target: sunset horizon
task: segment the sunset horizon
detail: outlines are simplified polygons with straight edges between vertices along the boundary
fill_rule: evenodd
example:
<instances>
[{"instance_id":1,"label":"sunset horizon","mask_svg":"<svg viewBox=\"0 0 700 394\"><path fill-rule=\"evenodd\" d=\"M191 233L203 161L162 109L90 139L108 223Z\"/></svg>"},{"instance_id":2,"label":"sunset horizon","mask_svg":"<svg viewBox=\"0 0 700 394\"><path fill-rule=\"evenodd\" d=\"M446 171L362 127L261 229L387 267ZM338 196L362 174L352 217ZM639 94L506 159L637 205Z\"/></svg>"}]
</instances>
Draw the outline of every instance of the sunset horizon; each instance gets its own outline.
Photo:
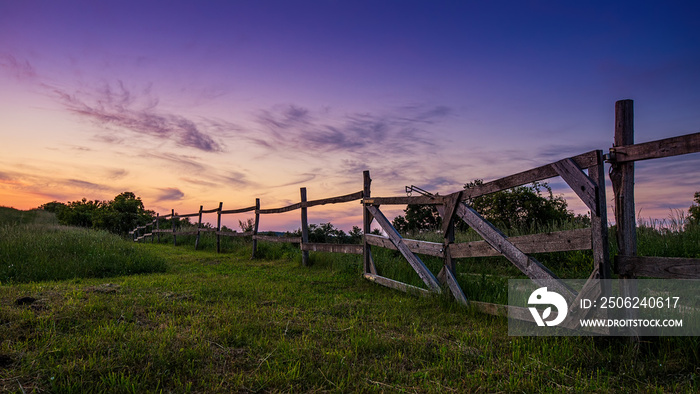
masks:
<instances>
[{"instance_id":1,"label":"sunset horizon","mask_svg":"<svg viewBox=\"0 0 700 394\"><path fill-rule=\"evenodd\" d=\"M123 3L115 4L25 2L0 4L0 129L3 133L0 163L0 205L27 210L52 201L109 200L127 190L141 197L146 208L161 214L194 212L224 204L224 209L248 207L259 197L263 208L276 208L299 202L299 187L307 187L310 200L347 194L362 190L362 170L371 171L373 196L405 195L404 186L414 185L441 195L455 192L474 179L489 181L596 149L606 153L613 144L615 101L634 99L636 143L700 132L700 73L700 31L695 18L699 6L693 2L656 5L633 2L575 5L544 2L506 2L509 13L492 3L268 1L254 2L171 3L166 10L157 4ZM641 219L665 219L679 211L687 212L700 185L697 155L637 163L636 208ZM345 230L361 223L361 206L355 202L309 210L311 223L330 222ZM298 214L264 217L264 229L285 231L298 229ZM549 180L555 194L564 196L575 213L585 214L587 209L560 179ZM234 229L244 216L227 218L224 224ZM612 191L608 188L608 218L612 221Z\"/></svg>"}]
</instances>

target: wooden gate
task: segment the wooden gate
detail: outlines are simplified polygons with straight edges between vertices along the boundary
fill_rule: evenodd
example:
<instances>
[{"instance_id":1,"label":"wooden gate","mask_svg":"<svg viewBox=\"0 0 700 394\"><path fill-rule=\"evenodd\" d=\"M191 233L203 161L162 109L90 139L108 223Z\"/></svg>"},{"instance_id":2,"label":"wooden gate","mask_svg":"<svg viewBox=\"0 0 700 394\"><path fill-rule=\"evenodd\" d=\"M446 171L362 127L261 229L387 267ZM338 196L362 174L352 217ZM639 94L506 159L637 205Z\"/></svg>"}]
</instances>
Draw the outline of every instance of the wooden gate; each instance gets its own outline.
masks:
<instances>
[{"instance_id":1,"label":"wooden gate","mask_svg":"<svg viewBox=\"0 0 700 394\"><path fill-rule=\"evenodd\" d=\"M591 310L577 310L578 299L584 296L591 298L607 292L598 279L611 279L611 271L608 249L608 234L605 202L604 167L602 150L595 150L444 196L371 197L369 170L364 172L364 196L363 200L364 234L364 277L377 283L400 290L431 294L448 289L458 302L475 307L483 312L500 315L507 315L524 320L533 321L533 317L526 308L472 301L468 301L455 276L455 258L502 255L535 283L552 287L566 298L570 306L569 315L582 318ZM591 228L528 235L509 238L472 208L468 203L472 198L551 178L560 176L571 188L591 212ZM379 208L383 205L404 205L408 204L436 205L443 219L442 231L445 239L440 243L403 239ZM584 287L578 291L569 287L549 269L529 254L592 249L594 263L591 273ZM427 286L427 290L413 286L378 275L371 253L372 245L398 250ZM484 241L455 244L454 226L456 220L462 220L473 229ZM444 263L439 273L435 275L429 270L417 254L441 257ZM380 236L369 234L373 219L388 236ZM577 318L569 321L579 322Z\"/></svg>"}]
</instances>

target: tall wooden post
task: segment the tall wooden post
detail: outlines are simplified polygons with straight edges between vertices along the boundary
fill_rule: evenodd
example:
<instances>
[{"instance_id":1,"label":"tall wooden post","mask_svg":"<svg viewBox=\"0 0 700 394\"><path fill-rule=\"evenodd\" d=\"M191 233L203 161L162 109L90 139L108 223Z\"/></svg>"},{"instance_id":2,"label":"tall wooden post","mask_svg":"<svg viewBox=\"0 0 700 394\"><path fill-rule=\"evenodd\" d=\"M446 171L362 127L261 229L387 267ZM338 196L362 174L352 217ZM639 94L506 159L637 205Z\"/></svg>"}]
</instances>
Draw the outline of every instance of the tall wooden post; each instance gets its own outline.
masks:
<instances>
[{"instance_id":1,"label":"tall wooden post","mask_svg":"<svg viewBox=\"0 0 700 394\"><path fill-rule=\"evenodd\" d=\"M605 185L605 170L602 150L597 152L597 165L589 168L588 173L589 178L596 184L596 208L597 212L591 211L591 226L592 248L594 264L594 271L596 271L599 279L611 279L611 272L609 248L607 213ZM609 294L609 289L603 289L605 294Z\"/></svg>"},{"instance_id":2,"label":"tall wooden post","mask_svg":"<svg viewBox=\"0 0 700 394\"><path fill-rule=\"evenodd\" d=\"M615 196L615 213L619 254L623 256L635 256L637 252L636 225L634 194L634 162L617 163L613 161L612 169L610 175ZM615 136L613 148L620 146L634 145L634 127L633 100L621 100L616 102L615 111Z\"/></svg>"},{"instance_id":3,"label":"tall wooden post","mask_svg":"<svg viewBox=\"0 0 700 394\"><path fill-rule=\"evenodd\" d=\"M301 204L301 219L302 241L301 246L309 242L308 224L307 207L307 191L305 187L300 188ZM309 266L309 251L302 249L302 262L303 266Z\"/></svg>"},{"instance_id":4,"label":"tall wooden post","mask_svg":"<svg viewBox=\"0 0 700 394\"><path fill-rule=\"evenodd\" d=\"M254 259L255 257L256 252L257 248L257 241L256 237L258 232L259 227L260 207L260 199L256 197L255 210L255 219L252 238L253 238L252 243L252 252L251 259Z\"/></svg>"},{"instance_id":5,"label":"tall wooden post","mask_svg":"<svg viewBox=\"0 0 700 394\"><path fill-rule=\"evenodd\" d=\"M220 253L220 242L221 222L221 214L222 210L223 202L220 202L217 212L217 218L216 247L217 253Z\"/></svg>"},{"instance_id":6,"label":"tall wooden post","mask_svg":"<svg viewBox=\"0 0 700 394\"><path fill-rule=\"evenodd\" d=\"M156 228L157 237L158 239L158 243L160 243L161 239L159 223L159 213L157 213L156 216L156 222L155 220Z\"/></svg>"},{"instance_id":7,"label":"tall wooden post","mask_svg":"<svg viewBox=\"0 0 700 394\"><path fill-rule=\"evenodd\" d=\"M195 243L195 250L197 250L200 239L202 219L203 210L203 206L201 205L200 205L198 221L197 226L197 231Z\"/></svg>"},{"instance_id":8,"label":"tall wooden post","mask_svg":"<svg viewBox=\"0 0 700 394\"><path fill-rule=\"evenodd\" d=\"M367 236L371 231L371 223L373 219L372 215L368 211L366 207L371 196L371 192L370 187L371 183L370 172L367 170L363 172L363 202L362 200L363 210L363 259L364 273L376 274L377 272L372 259L370 246L367 240Z\"/></svg>"},{"instance_id":9,"label":"tall wooden post","mask_svg":"<svg viewBox=\"0 0 700 394\"><path fill-rule=\"evenodd\" d=\"M176 221L174 209L172 209L171 214L172 227L173 237L173 241L175 247L176 245Z\"/></svg>"},{"instance_id":10,"label":"tall wooden post","mask_svg":"<svg viewBox=\"0 0 700 394\"><path fill-rule=\"evenodd\" d=\"M618 163L613 156L610 176L614 192L615 212L615 217L617 229L618 256L635 257L637 253L636 224L634 194L634 161ZM634 127L633 100L621 100L616 102L615 109L615 133L613 151L615 147L634 145ZM621 275L620 289L623 297L636 297L638 293L637 287L630 279L634 279L634 275ZM625 318L637 319L636 309L628 308L624 310Z\"/></svg>"}]
</instances>

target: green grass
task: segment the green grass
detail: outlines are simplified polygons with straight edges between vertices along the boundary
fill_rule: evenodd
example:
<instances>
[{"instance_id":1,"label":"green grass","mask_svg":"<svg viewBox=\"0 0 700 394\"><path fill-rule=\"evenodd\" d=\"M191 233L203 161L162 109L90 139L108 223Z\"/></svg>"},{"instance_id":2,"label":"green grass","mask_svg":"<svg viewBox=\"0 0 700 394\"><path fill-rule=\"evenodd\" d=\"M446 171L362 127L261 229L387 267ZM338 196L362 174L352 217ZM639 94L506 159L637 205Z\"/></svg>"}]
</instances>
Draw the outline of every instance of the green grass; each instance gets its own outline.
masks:
<instances>
[{"instance_id":1,"label":"green grass","mask_svg":"<svg viewBox=\"0 0 700 394\"><path fill-rule=\"evenodd\" d=\"M164 272L167 268L167 263L162 257L108 232L56 225L54 215L41 211L32 211L24 212L2 207L0 211L0 268L0 283L12 283L80 278L101 277L154 272Z\"/></svg>"},{"instance_id":2,"label":"green grass","mask_svg":"<svg viewBox=\"0 0 700 394\"><path fill-rule=\"evenodd\" d=\"M0 392L20 393L41 392L75 393L106 392L502 392L697 392L700 388L700 339L696 337L647 338L635 345L626 338L561 337L508 337L506 319L475 313L443 297L415 297L362 280L360 256L311 252L312 267L301 267L299 250L293 245L260 242L256 260L250 260L250 241L222 238L222 254L215 253L215 237L206 233L200 240L201 251L193 251L194 237L178 237L178 247L172 247L172 238L162 237L162 244L120 242L138 254L169 262L167 271L136 275L117 274L108 278L75 277L71 279L0 283ZM508 269L482 259L472 265L482 271L460 277L469 298L500 298L498 284L508 276ZM386 275L414 277L407 263L393 251L376 249L375 260ZM98 243L86 243L85 249L76 248L73 257L98 249ZM426 263L436 273L441 261L425 258ZM15 221L12 229L32 224ZM41 248L42 240L24 247ZM92 235L75 232L82 240ZM469 267L461 261L460 270Z\"/></svg>"},{"instance_id":3,"label":"green grass","mask_svg":"<svg viewBox=\"0 0 700 394\"><path fill-rule=\"evenodd\" d=\"M680 391L693 392L698 390L699 338L655 338L636 346L623 339L508 337L506 319L477 314L439 298L418 298L367 282L346 265L313 253L314 266L307 268L292 260L257 260L209 251L195 251L188 245L181 246L141 244L137 247L161 255L172 264L169 272L98 279L81 279L0 286L0 392L247 392L373 391L379 392L558 391L597 392ZM15 300L28 296L38 299L30 305L16 305Z\"/></svg>"}]
</instances>

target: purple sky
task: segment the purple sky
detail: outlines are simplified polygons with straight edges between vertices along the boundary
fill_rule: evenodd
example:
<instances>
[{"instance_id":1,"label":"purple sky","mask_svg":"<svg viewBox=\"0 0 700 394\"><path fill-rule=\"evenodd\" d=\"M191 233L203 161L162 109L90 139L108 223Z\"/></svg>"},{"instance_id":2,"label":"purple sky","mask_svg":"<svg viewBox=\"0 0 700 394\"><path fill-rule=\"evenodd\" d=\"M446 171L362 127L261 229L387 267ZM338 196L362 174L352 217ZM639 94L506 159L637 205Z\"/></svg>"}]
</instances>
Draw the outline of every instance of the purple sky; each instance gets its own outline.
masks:
<instances>
[{"instance_id":1,"label":"purple sky","mask_svg":"<svg viewBox=\"0 0 700 394\"><path fill-rule=\"evenodd\" d=\"M401 195L405 184L447 194L476 178L490 180L594 149L607 149L612 145L615 100L635 99L636 141L641 142L700 131L700 2L423 1L316 1L137 2L119 1L0 1L0 205L31 208L52 200L108 199L125 190L133 191L158 212L195 212L201 203L212 209L224 200L224 210L249 206L259 197L264 207L277 207L299 201L299 187L307 186L310 200L350 193L362 188L362 170L372 170L374 195ZM667 218L673 208L687 210L700 186L698 155L637 164L637 208L643 218ZM312 222L331 220L344 228L359 224L359 207L355 204L310 210ZM287 219L269 219L270 227L298 228L297 214ZM566 188L556 188L577 211L583 207Z\"/></svg>"}]
</instances>

